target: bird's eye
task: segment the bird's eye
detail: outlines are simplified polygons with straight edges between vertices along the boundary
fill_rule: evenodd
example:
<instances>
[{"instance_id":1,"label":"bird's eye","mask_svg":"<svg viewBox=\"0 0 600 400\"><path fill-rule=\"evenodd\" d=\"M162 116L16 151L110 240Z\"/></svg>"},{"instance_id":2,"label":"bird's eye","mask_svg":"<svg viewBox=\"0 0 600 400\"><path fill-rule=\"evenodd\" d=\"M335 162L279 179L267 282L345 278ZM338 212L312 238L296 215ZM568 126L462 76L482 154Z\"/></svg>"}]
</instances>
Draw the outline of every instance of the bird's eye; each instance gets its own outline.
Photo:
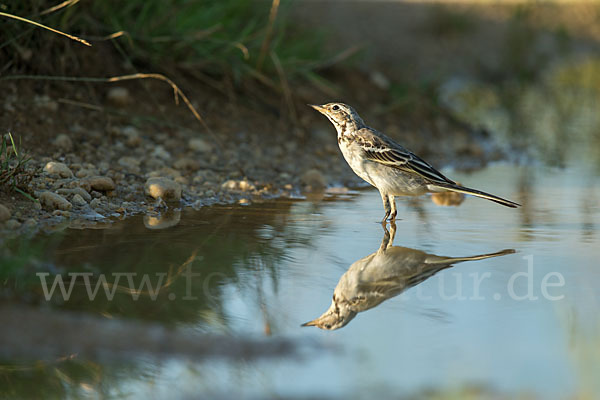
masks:
<instances>
[{"instance_id":1,"label":"bird's eye","mask_svg":"<svg viewBox=\"0 0 600 400\"><path fill-rule=\"evenodd\" d=\"M337 105L335 105L332 107L333 108L331 109L336 111L340 109L341 108Z\"/></svg>"}]
</instances>

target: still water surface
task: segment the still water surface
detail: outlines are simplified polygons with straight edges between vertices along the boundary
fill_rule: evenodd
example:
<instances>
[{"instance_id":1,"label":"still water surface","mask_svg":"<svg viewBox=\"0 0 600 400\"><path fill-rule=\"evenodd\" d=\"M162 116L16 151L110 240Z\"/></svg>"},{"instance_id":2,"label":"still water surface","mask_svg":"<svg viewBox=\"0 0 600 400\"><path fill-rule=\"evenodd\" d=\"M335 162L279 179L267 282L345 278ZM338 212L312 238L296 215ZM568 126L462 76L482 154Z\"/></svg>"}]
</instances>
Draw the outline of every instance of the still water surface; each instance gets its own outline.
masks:
<instances>
[{"instance_id":1,"label":"still water surface","mask_svg":"<svg viewBox=\"0 0 600 400\"><path fill-rule=\"evenodd\" d=\"M471 174L451 173L457 180L519 202L524 206L515 210L470 197L457 207L436 206L427 196L417 201L400 200L393 248L387 248L389 237L377 221L383 216L378 192L372 190L251 206L222 206L184 212L166 229L154 229L159 221L137 217L118 222L108 229L68 229L41 239L58 274L83 271L104 274L114 283L114 273L136 273L135 286L146 273L155 287L160 273L170 274L155 301L145 294L133 301L124 277L112 301L108 301L101 289L95 301L89 301L84 286L76 285L69 301L51 300L50 309L60 312L81 312L101 318L140 321L201 333L223 334L236 338L288 338L295 342L318 344L316 349L302 351L300 356L241 362L135 356L125 360L94 361L95 379L81 372L69 374L66 367L54 364L49 375L61 371L60 385L19 372L4 376L7 383L23 396L34 390L24 382L48 386L45 391L81 396L149 396L154 398L212 396L261 398L265 396L337 398L418 395L431 388L447 395L472 390L509 396L529 394L537 398L564 398L574 396L599 396L600 353L599 272L600 185L597 177L577 168L564 169L500 164ZM343 307L352 308L352 318L331 331L301 324L316 319L330 307L334 292L349 299ZM449 269L450 260L434 256L465 257L505 251L491 258L458 263ZM189 278L183 275L189 270L200 275Z\"/></svg>"}]
</instances>

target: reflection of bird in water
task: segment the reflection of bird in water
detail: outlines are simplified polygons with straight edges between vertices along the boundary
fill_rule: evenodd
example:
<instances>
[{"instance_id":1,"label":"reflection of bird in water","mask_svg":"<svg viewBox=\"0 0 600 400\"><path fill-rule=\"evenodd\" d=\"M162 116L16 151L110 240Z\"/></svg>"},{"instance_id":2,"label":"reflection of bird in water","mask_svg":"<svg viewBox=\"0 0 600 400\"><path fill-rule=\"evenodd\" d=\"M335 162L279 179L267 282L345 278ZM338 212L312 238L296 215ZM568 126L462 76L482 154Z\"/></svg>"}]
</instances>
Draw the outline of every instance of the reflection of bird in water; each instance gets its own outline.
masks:
<instances>
[{"instance_id":1,"label":"reflection of bird in water","mask_svg":"<svg viewBox=\"0 0 600 400\"><path fill-rule=\"evenodd\" d=\"M444 257L426 253L418 250L392 245L395 234L396 226L392 223L390 227L391 235L384 226L385 234L380 247L376 252L353 263L340 279L334 291L332 304L326 312L318 318L301 326L316 326L322 329L333 330L341 328L350 322L358 313L375 307L384 301L400 294L406 289L421 283L438 272L459 262L480 260L513 253L512 249L499 251L499 252L468 257Z\"/></svg>"}]
</instances>

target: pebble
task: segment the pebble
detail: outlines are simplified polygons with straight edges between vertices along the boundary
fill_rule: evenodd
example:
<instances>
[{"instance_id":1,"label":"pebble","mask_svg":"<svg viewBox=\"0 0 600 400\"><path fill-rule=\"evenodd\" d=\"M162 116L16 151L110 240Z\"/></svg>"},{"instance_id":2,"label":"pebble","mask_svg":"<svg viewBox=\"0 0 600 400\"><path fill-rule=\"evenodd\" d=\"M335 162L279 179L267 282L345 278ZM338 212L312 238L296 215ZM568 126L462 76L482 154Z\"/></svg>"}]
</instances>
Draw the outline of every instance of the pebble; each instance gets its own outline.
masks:
<instances>
[{"instance_id":1,"label":"pebble","mask_svg":"<svg viewBox=\"0 0 600 400\"><path fill-rule=\"evenodd\" d=\"M62 210L56 210L52 212L53 217L54 216L59 216L68 218L71 216L71 212L70 211Z\"/></svg>"},{"instance_id":2,"label":"pebble","mask_svg":"<svg viewBox=\"0 0 600 400\"><path fill-rule=\"evenodd\" d=\"M56 112L58 109L58 103L50 98L50 97L46 95L42 95L40 96L35 96L34 99L34 104L39 107L47 111L52 112Z\"/></svg>"},{"instance_id":3,"label":"pebble","mask_svg":"<svg viewBox=\"0 0 600 400\"><path fill-rule=\"evenodd\" d=\"M221 185L222 189L235 192L246 192L255 190L257 188L253 184L246 180L228 180Z\"/></svg>"},{"instance_id":4,"label":"pebble","mask_svg":"<svg viewBox=\"0 0 600 400\"><path fill-rule=\"evenodd\" d=\"M62 178L68 178L73 177L73 173L66 164L53 161L49 161L44 167L43 171L50 175L58 176Z\"/></svg>"},{"instance_id":5,"label":"pebble","mask_svg":"<svg viewBox=\"0 0 600 400\"><path fill-rule=\"evenodd\" d=\"M123 156L125 157L121 157L118 161L118 164L122 166L131 171L138 171L140 166L141 160L137 158L129 156Z\"/></svg>"},{"instance_id":6,"label":"pebble","mask_svg":"<svg viewBox=\"0 0 600 400\"><path fill-rule=\"evenodd\" d=\"M23 222L23 224L24 228L28 230L35 228L38 224L36 220L32 218L30 218Z\"/></svg>"},{"instance_id":7,"label":"pebble","mask_svg":"<svg viewBox=\"0 0 600 400\"><path fill-rule=\"evenodd\" d=\"M133 126L128 126L124 128L123 128L121 132L127 138L126 141L127 146L131 147L135 147L139 146L142 142L142 140L137 129Z\"/></svg>"},{"instance_id":8,"label":"pebble","mask_svg":"<svg viewBox=\"0 0 600 400\"><path fill-rule=\"evenodd\" d=\"M197 138L193 138L188 141L188 146L190 150L199 152L203 153L207 153L212 151L212 145L208 142L203 139Z\"/></svg>"},{"instance_id":9,"label":"pebble","mask_svg":"<svg viewBox=\"0 0 600 400\"><path fill-rule=\"evenodd\" d=\"M170 200L179 201L181 198L182 188L180 184L168 178L162 177L150 177L146 182L144 188L145 194L150 196L156 199L161 198L164 200Z\"/></svg>"},{"instance_id":10,"label":"pebble","mask_svg":"<svg viewBox=\"0 0 600 400\"><path fill-rule=\"evenodd\" d=\"M95 209L99 207L101 204L101 200L99 198L95 198L90 202L90 206Z\"/></svg>"},{"instance_id":11,"label":"pebble","mask_svg":"<svg viewBox=\"0 0 600 400\"><path fill-rule=\"evenodd\" d=\"M121 87L112 87L107 93L107 100L113 104L117 106L125 106L131 102L131 97L128 89Z\"/></svg>"},{"instance_id":12,"label":"pebble","mask_svg":"<svg viewBox=\"0 0 600 400\"><path fill-rule=\"evenodd\" d=\"M68 189L62 188L57 190L57 193L61 195L78 195L84 199L86 201L90 201L92 198L90 194L87 191L80 187L73 187L75 188Z\"/></svg>"},{"instance_id":13,"label":"pebble","mask_svg":"<svg viewBox=\"0 0 600 400\"><path fill-rule=\"evenodd\" d=\"M174 182L180 183L180 184L185 186L189 185L189 179L185 177L181 176L179 176L174 179L176 181Z\"/></svg>"},{"instance_id":14,"label":"pebble","mask_svg":"<svg viewBox=\"0 0 600 400\"><path fill-rule=\"evenodd\" d=\"M10 210L5 206L1 204L0 205L0 222L3 222L8 220L11 216Z\"/></svg>"},{"instance_id":15,"label":"pebble","mask_svg":"<svg viewBox=\"0 0 600 400\"><path fill-rule=\"evenodd\" d=\"M22 224L18 221L14 219L11 219L6 222L4 226L8 229L10 230L14 230L18 229L21 225Z\"/></svg>"},{"instance_id":16,"label":"pebble","mask_svg":"<svg viewBox=\"0 0 600 400\"><path fill-rule=\"evenodd\" d=\"M151 156L164 160L169 160L171 157L170 153L161 145L157 145L154 149L151 154Z\"/></svg>"},{"instance_id":17,"label":"pebble","mask_svg":"<svg viewBox=\"0 0 600 400\"><path fill-rule=\"evenodd\" d=\"M114 181L110 177L98 176L89 177L81 182L84 183L94 190L102 192L107 191L115 190L116 187Z\"/></svg>"},{"instance_id":18,"label":"pebble","mask_svg":"<svg viewBox=\"0 0 600 400\"><path fill-rule=\"evenodd\" d=\"M148 178L155 177L168 177L174 179L182 175L181 174L178 170L171 168L165 167L160 169L149 172L147 175Z\"/></svg>"},{"instance_id":19,"label":"pebble","mask_svg":"<svg viewBox=\"0 0 600 400\"><path fill-rule=\"evenodd\" d=\"M71 139L68 135L64 134L59 134L54 140L54 145L65 152L70 152L73 148L73 143Z\"/></svg>"},{"instance_id":20,"label":"pebble","mask_svg":"<svg viewBox=\"0 0 600 400\"><path fill-rule=\"evenodd\" d=\"M84 168L77 171L76 176L76 177L81 178L83 178L96 175L98 174L98 171L93 169Z\"/></svg>"},{"instance_id":21,"label":"pebble","mask_svg":"<svg viewBox=\"0 0 600 400\"><path fill-rule=\"evenodd\" d=\"M200 164L197 160L190 158L179 158L173 165L174 168L178 170L184 170L195 171L199 169L200 168Z\"/></svg>"},{"instance_id":22,"label":"pebble","mask_svg":"<svg viewBox=\"0 0 600 400\"><path fill-rule=\"evenodd\" d=\"M86 205L87 205L87 203L81 195L77 194L75 194L71 200L71 203L76 206L78 207L82 207Z\"/></svg>"},{"instance_id":23,"label":"pebble","mask_svg":"<svg viewBox=\"0 0 600 400\"><path fill-rule=\"evenodd\" d=\"M72 204L60 195L49 191L45 191L40 194L38 198L40 202L45 208L54 210L58 209L59 210L69 210L72 208Z\"/></svg>"},{"instance_id":24,"label":"pebble","mask_svg":"<svg viewBox=\"0 0 600 400\"><path fill-rule=\"evenodd\" d=\"M315 169L310 169L300 176L300 181L307 191L321 191L325 189L326 185L326 181L322 173Z\"/></svg>"}]
</instances>

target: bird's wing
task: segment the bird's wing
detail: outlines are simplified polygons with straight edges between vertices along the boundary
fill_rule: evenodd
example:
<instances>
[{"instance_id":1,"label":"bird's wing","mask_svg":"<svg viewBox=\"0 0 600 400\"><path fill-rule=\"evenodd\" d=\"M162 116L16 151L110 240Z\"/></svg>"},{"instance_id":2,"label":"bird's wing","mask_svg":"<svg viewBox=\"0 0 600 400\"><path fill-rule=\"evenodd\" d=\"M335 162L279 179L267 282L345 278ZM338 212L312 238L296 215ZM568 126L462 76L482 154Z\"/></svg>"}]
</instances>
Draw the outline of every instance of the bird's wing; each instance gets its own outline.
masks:
<instances>
[{"instance_id":1,"label":"bird's wing","mask_svg":"<svg viewBox=\"0 0 600 400\"><path fill-rule=\"evenodd\" d=\"M415 173L433 182L439 182L455 184L455 182L447 178L428 163L411 152L380 133L367 128L362 128L355 137L356 142L364 151L367 158L372 161L395 168Z\"/></svg>"}]
</instances>

